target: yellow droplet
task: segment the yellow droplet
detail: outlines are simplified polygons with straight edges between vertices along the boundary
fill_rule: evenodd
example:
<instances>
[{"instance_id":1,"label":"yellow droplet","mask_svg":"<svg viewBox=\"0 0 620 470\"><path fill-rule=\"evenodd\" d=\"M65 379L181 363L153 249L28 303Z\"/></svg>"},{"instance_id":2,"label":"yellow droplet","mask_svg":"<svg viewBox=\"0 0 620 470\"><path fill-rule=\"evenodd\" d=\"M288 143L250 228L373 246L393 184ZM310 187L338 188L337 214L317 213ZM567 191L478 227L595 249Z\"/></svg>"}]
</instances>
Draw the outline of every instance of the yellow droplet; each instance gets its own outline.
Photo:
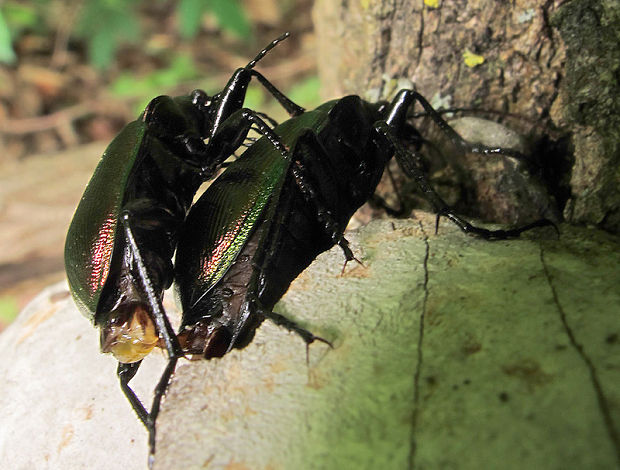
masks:
<instances>
[{"instance_id":1,"label":"yellow droplet","mask_svg":"<svg viewBox=\"0 0 620 470\"><path fill-rule=\"evenodd\" d=\"M368 9L370 5L370 0L360 0L360 3L363 10L368 10Z\"/></svg>"},{"instance_id":2,"label":"yellow droplet","mask_svg":"<svg viewBox=\"0 0 620 470\"><path fill-rule=\"evenodd\" d=\"M466 50L463 54L463 58L465 63L468 67L472 68L483 63L484 63L485 59L483 56L475 54L468 50Z\"/></svg>"},{"instance_id":3,"label":"yellow droplet","mask_svg":"<svg viewBox=\"0 0 620 470\"><path fill-rule=\"evenodd\" d=\"M133 363L141 360L150 353L153 348L158 344L159 339L156 328L152 320L148 311L141 305L137 305L127 318L122 317L122 321L105 323L100 331L101 349L103 353L112 353L119 362L126 363Z\"/></svg>"},{"instance_id":4,"label":"yellow droplet","mask_svg":"<svg viewBox=\"0 0 620 470\"><path fill-rule=\"evenodd\" d=\"M439 0L424 0L424 4L429 7L432 8L438 8L439 6Z\"/></svg>"}]
</instances>

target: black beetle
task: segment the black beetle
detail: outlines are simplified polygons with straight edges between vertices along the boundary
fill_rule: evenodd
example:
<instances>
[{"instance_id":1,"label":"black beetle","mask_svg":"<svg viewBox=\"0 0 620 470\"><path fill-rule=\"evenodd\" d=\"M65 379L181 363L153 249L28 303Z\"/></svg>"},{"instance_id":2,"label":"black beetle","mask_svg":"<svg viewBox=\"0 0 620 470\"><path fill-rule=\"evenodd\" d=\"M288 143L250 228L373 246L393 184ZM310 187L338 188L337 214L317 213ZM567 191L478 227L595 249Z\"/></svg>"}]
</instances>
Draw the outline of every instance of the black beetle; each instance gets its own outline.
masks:
<instances>
[{"instance_id":1,"label":"black beetle","mask_svg":"<svg viewBox=\"0 0 620 470\"><path fill-rule=\"evenodd\" d=\"M162 339L171 358L178 357L182 352L161 304L163 291L171 285L173 278L172 257L176 248L177 232L184 220L193 198L200 185L212 176L221 164L242 145L252 125L273 140L275 136L260 114L243 108L246 91L252 77L256 77L292 116L305 111L282 94L262 75L252 68L266 53L287 37L286 33L273 41L244 67L237 70L221 92L210 97L200 89L181 97L160 96L152 100L139 118L126 126L107 148L80 201L68 231L65 247L65 265L71 293L82 310L101 330L101 347L104 352L112 352L119 361L118 373L122 388L142 421L148 426L149 415L128 385L138 368L141 361Z\"/></svg>"},{"instance_id":2,"label":"black beetle","mask_svg":"<svg viewBox=\"0 0 620 470\"><path fill-rule=\"evenodd\" d=\"M414 180L440 216L448 217L464 231L488 239L503 239L517 236L525 230L554 224L545 218L523 227L507 230L491 230L475 227L454 213L428 183L416 151L408 150L403 143L422 143L422 137L405 119L416 100L440 128L460 149L483 154L502 154L523 160L524 156L513 150L496 148L466 142L454 131L418 92L402 89L392 102L369 103L354 95L329 102L279 125L274 130L288 150L284 151L263 138L253 145L218 178L192 207L180 232L175 277L183 309L179 340L184 352L208 358L223 355L234 347L243 347L251 340L258 325L267 318L299 334L308 344L319 338L272 310L294 279L322 252L337 244L343 249L347 262L354 258L343 233L353 213L373 195L385 167L393 155L407 176Z\"/></svg>"}]
</instances>

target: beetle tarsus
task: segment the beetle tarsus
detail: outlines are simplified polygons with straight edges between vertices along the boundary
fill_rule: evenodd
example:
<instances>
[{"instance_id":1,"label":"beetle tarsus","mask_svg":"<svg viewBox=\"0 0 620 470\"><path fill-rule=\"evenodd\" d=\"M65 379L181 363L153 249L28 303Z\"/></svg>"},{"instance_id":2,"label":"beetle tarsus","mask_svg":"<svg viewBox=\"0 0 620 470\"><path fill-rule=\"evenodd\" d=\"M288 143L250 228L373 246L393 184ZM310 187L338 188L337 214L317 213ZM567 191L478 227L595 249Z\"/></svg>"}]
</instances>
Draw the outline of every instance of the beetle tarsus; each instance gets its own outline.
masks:
<instances>
[{"instance_id":1,"label":"beetle tarsus","mask_svg":"<svg viewBox=\"0 0 620 470\"><path fill-rule=\"evenodd\" d=\"M354 254L350 248L348 241L343 235L338 242L338 244L343 251L345 256L345 261L341 270L341 276L343 276L347 265L349 261L356 261L360 266L365 267L365 265L357 258L356 258Z\"/></svg>"},{"instance_id":2,"label":"beetle tarsus","mask_svg":"<svg viewBox=\"0 0 620 470\"><path fill-rule=\"evenodd\" d=\"M129 401L141 422L149 429L149 414L133 390L129 385L129 381L135 376L141 363L141 361L133 363L118 363L117 371L117 375L119 379L121 388Z\"/></svg>"},{"instance_id":3,"label":"beetle tarsus","mask_svg":"<svg viewBox=\"0 0 620 470\"><path fill-rule=\"evenodd\" d=\"M149 433L149 446L151 455L155 455L156 435L156 423L160 408L161 401L165 395L166 391L176 367L179 357L171 357L154 391L154 395L150 413L149 412L146 426Z\"/></svg>"},{"instance_id":4,"label":"beetle tarsus","mask_svg":"<svg viewBox=\"0 0 620 470\"><path fill-rule=\"evenodd\" d=\"M475 226L454 213L450 210L444 210L441 214L453 222L465 233L483 238L487 240L502 240L519 237L523 233L532 229L550 226L554 228L559 237L559 230L556 224L548 219L543 218L522 226L511 229L501 229L493 230Z\"/></svg>"},{"instance_id":5,"label":"beetle tarsus","mask_svg":"<svg viewBox=\"0 0 620 470\"><path fill-rule=\"evenodd\" d=\"M295 322L282 315L272 311L262 311L261 313L267 318L275 323L275 324L299 335L308 346L315 341L323 342L333 349L333 344L329 341L319 336L315 335L306 329L300 326Z\"/></svg>"}]
</instances>

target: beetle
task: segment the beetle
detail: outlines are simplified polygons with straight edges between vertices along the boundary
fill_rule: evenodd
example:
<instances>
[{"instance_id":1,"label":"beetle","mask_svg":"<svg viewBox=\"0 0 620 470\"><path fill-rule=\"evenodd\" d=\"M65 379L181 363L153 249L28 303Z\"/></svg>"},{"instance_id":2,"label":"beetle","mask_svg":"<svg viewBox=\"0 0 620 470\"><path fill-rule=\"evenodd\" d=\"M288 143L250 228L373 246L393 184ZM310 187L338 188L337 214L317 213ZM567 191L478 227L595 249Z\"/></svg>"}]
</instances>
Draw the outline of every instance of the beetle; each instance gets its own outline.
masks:
<instances>
[{"instance_id":1,"label":"beetle","mask_svg":"<svg viewBox=\"0 0 620 470\"><path fill-rule=\"evenodd\" d=\"M256 78L293 117L305 111L281 93L261 74L253 69L256 63L290 34L286 33L271 42L245 67L237 69L221 92L209 97L202 89L180 97L161 96L154 98L137 120L130 123L116 136L105 151L79 203L68 231L65 246L65 265L70 289L77 304L100 330L101 349L114 355L119 362L117 373L123 390L141 420L149 427L149 414L128 385L144 358L162 339L171 361L183 354L161 303L163 291L171 285L174 275L172 261L177 242L177 233L201 184L212 176L225 160L243 144L251 126L263 134L275 138L263 115L242 107L251 78Z\"/></svg>"},{"instance_id":2,"label":"beetle","mask_svg":"<svg viewBox=\"0 0 620 470\"><path fill-rule=\"evenodd\" d=\"M406 120L416 101L459 149L486 155L504 155L527 161L527 157L513 150L468 143L456 133L422 95L412 90L401 90L391 102L369 103L354 95L331 101L282 123L274 129L285 149L263 138L254 144L223 172L192 207L180 232L175 270L176 287L184 310L178 339L185 354L208 358L222 356L234 348L242 348L250 342L256 329L265 318L299 334L307 344L320 338L272 310L292 282L319 254L337 244L342 248L347 262L355 259L343 233L354 212L373 195L388 161L394 156L405 174L414 180L437 212L437 220L444 215L467 233L489 239L503 239L517 236L529 229L555 224L544 218L522 227L504 230L490 230L474 226L454 212L431 187L422 168L418 151L408 149L403 143L421 144L423 140L418 131Z\"/></svg>"}]
</instances>

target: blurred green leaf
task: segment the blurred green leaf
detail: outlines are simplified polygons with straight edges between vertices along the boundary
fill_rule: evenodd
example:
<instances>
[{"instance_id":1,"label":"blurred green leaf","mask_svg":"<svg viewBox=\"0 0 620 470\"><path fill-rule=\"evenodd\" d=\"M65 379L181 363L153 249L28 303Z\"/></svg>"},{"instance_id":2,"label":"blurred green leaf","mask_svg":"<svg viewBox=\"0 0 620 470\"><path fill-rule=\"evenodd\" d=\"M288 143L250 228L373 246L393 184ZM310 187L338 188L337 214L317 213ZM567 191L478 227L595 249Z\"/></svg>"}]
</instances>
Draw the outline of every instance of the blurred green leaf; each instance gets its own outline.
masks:
<instances>
[{"instance_id":1,"label":"blurred green leaf","mask_svg":"<svg viewBox=\"0 0 620 470\"><path fill-rule=\"evenodd\" d=\"M312 109L316 107L320 102L320 81L318 76L311 76L296 84L288 91L287 96L292 100L301 106Z\"/></svg>"},{"instance_id":2,"label":"blurred green leaf","mask_svg":"<svg viewBox=\"0 0 620 470\"><path fill-rule=\"evenodd\" d=\"M6 23L10 29L10 31L17 32L25 28L36 28L40 25L41 18L34 5L28 4L22 4L14 2L5 2L2 7L0 14L1 16L3 12Z\"/></svg>"},{"instance_id":3,"label":"blurred green leaf","mask_svg":"<svg viewBox=\"0 0 620 470\"><path fill-rule=\"evenodd\" d=\"M88 47L90 63L95 67L101 69L105 68L111 64L114 58L117 47L118 46L116 36L109 34L105 29L96 33L90 38Z\"/></svg>"},{"instance_id":4,"label":"blurred green leaf","mask_svg":"<svg viewBox=\"0 0 620 470\"><path fill-rule=\"evenodd\" d=\"M15 298L11 297L0 297L0 323L7 324L11 323L17 315L19 310L17 302Z\"/></svg>"},{"instance_id":5,"label":"blurred green leaf","mask_svg":"<svg viewBox=\"0 0 620 470\"><path fill-rule=\"evenodd\" d=\"M208 3L203 0L181 0L177 8L177 13L179 17L179 27L181 36L186 39L194 37L198 31L200 26L203 14L207 11Z\"/></svg>"},{"instance_id":6,"label":"blurred green leaf","mask_svg":"<svg viewBox=\"0 0 620 470\"><path fill-rule=\"evenodd\" d=\"M119 45L123 43L134 42L140 37L140 29L135 10L138 0L100 0L85 2L81 16L76 27L76 34L87 40L90 60L93 66L101 69L107 67L112 61Z\"/></svg>"},{"instance_id":7,"label":"blurred green leaf","mask_svg":"<svg viewBox=\"0 0 620 470\"><path fill-rule=\"evenodd\" d=\"M0 62L9 63L15 63L16 57L12 47L11 37L9 31L7 23L5 22L2 10L0 10Z\"/></svg>"},{"instance_id":8,"label":"blurred green leaf","mask_svg":"<svg viewBox=\"0 0 620 470\"><path fill-rule=\"evenodd\" d=\"M180 33L185 39L194 37L199 30L203 15L207 12L211 12L214 16L219 26L224 30L233 34L238 37L245 39L249 38L251 33L250 24L243 8L238 0L181 0L177 8L177 13L179 16L179 25Z\"/></svg>"},{"instance_id":9,"label":"blurred green leaf","mask_svg":"<svg viewBox=\"0 0 620 470\"><path fill-rule=\"evenodd\" d=\"M163 90L172 88L182 81L192 80L196 78L199 73L191 56L187 54L180 54L175 56L172 62L167 68L155 71L146 76L138 78L131 74L127 73L122 74L110 85L109 90L112 94L122 97L132 96L141 98L137 105L136 114L140 113L151 99L161 94Z\"/></svg>"},{"instance_id":10,"label":"blurred green leaf","mask_svg":"<svg viewBox=\"0 0 620 470\"><path fill-rule=\"evenodd\" d=\"M210 0L208 3L208 8L215 16L218 21L218 23L223 29L236 35L241 38L248 38L250 35L250 24L240 3L239 0Z\"/></svg>"},{"instance_id":11,"label":"blurred green leaf","mask_svg":"<svg viewBox=\"0 0 620 470\"><path fill-rule=\"evenodd\" d=\"M265 101L266 93L263 88L251 87L247 90L243 106L250 109L258 109L262 106Z\"/></svg>"}]
</instances>

